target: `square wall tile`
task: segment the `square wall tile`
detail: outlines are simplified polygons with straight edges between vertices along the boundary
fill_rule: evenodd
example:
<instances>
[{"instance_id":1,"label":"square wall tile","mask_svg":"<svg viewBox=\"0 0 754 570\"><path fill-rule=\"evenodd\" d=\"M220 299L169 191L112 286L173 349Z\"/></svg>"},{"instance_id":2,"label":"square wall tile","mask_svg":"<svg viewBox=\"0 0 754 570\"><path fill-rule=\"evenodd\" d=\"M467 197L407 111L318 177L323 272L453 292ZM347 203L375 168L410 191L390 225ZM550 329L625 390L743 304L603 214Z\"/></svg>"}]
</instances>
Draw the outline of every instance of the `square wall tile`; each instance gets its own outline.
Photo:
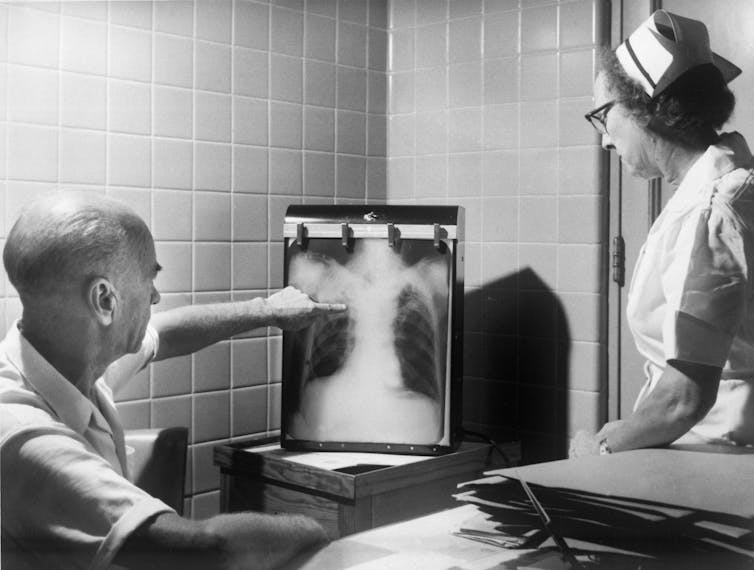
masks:
<instances>
[{"instance_id":1,"label":"square wall tile","mask_svg":"<svg viewBox=\"0 0 754 570\"><path fill-rule=\"evenodd\" d=\"M431 156L418 156L416 159L416 181L415 194L417 198L446 198L448 190L448 178L447 157L442 155L438 156L433 155Z\"/></svg>"},{"instance_id":2,"label":"square wall tile","mask_svg":"<svg viewBox=\"0 0 754 570\"><path fill-rule=\"evenodd\" d=\"M270 106L269 118L270 124L270 146L283 147L295 149L302 149L303 125L303 109L301 105L271 101Z\"/></svg>"},{"instance_id":3,"label":"square wall tile","mask_svg":"<svg viewBox=\"0 0 754 570\"><path fill-rule=\"evenodd\" d=\"M154 2L154 26L155 30L183 36L193 36L194 3L191 0L186 2Z\"/></svg>"},{"instance_id":4,"label":"square wall tile","mask_svg":"<svg viewBox=\"0 0 754 570\"><path fill-rule=\"evenodd\" d=\"M57 68L60 55L60 17L56 14L33 10L15 3L8 6L7 31L7 58L9 62Z\"/></svg>"},{"instance_id":5,"label":"square wall tile","mask_svg":"<svg viewBox=\"0 0 754 570\"><path fill-rule=\"evenodd\" d=\"M556 4L546 6L523 9L521 13L521 34L522 52L527 53L535 51L548 50L553 50L557 48L558 16Z\"/></svg>"},{"instance_id":6,"label":"square wall tile","mask_svg":"<svg viewBox=\"0 0 754 570\"><path fill-rule=\"evenodd\" d=\"M137 400L115 404L117 409L124 429L142 429L150 427L150 402L145 400Z\"/></svg>"},{"instance_id":7,"label":"square wall tile","mask_svg":"<svg viewBox=\"0 0 754 570\"><path fill-rule=\"evenodd\" d=\"M560 53L559 82L559 95L562 97L587 97L592 94L593 82L595 75L595 54L593 49Z\"/></svg>"},{"instance_id":8,"label":"square wall tile","mask_svg":"<svg viewBox=\"0 0 754 570\"><path fill-rule=\"evenodd\" d=\"M268 150L265 148L261 148L239 145L233 145L233 183L232 188L234 192L266 194L268 189Z\"/></svg>"},{"instance_id":9,"label":"square wall tile","mask_svg":"<svg viewBox=\"0 0 754 570\"><path fill-rule=\"evenodd\" d=\"M366 153L366 114L338 110L337 115L337 153L365 155Z\"/></svg>"},{"instance_id":10,"label":"square wall tile","mask_svg":"<svg viewBox=\"0 0 754 570\"><path fill-rule=\"evenodd\" d=\"M159 291L170 292L192 292L192 243L181 243L155 242L157 258L163 269L158 275L155 284Z\"/></svg>"},{"instance_id":11,"label":"square wall tile","mask_svg":"<svg viewBox=\"0 0 754 570\"><path fill-rule=\"evenodd\" d=\"M585 145L594 144L596 136L596 132L583 118L584 114L592 108L592 97L567 100L559 100L559 128L558 141L561 146Z\"/></svg>"},{"instance_id":12,"label":"square wall tile","mask_svg":"<svg viewBox=\"0 0 754 570\"><path fill-rule=\"evenodd\" d=\"M388 40L388 47L389 51L388 60L388 71L405 71L413 69L415 64L415 33L413 29L397 29L389 33Z\"/></svg>"},{"instance_id":13,"label":"square wall tile","mask_svg":"<svg viewBox=\"0 0 754 570\"><path fill-rule=\"evenodd\" d=\"M61 72L60 77L60 88L61 92L60 109L60 119L63 126L79 127L104 130L107 124L106 110L107 106L107 79L103 77L88 76L75 73Z\"/></svg>"},{"instance_id":14,"label":"square wall tile","mask_svg":"<svg viewBox=\"0 0 754 570\"><path fill-rule=\"evenodd\" d=\"M232 122L233 142L238 143L266 146L268 141L268 101L235 96L233 100Z\"/></svg>"},{"instance_id":15,"label":"square wall tile","mask_svg":"<svg viewBox=\"0 0 754 570\"><path fill-rule=\"evenodd\" d=\"M387 71L388 40L388 35L386 31L381 29L377 29L370 27L368 30L368 67L373 70L380 71Z\"/></svg>"},{"instance_id":16,"label":"square wall tile","mask_svg":"<svg viewBox=\"0 0 754 570\"><path fill-rule=\"evenodd\" d=\"M125 28L111 27L109 37L109 76L147 82L151 81L152 71L152 36L151 32ZM103 42L96 48L101 51L101 46L106 44Z\"/></svg>"},{"instance_id":17,"label":"square wall tile","mask_svg":"<svg viewBox=\"0 0 754 570\"><path fill-rule=\"evenodd\" d=\"M415 74L412 72L401 72L399 73L393 73L388 76L388 95L390 113L394 114L409 113L414 111L415 95Z\"/></svg>"},{"instance_id":18,"label":"square wall tile","mask_svg":"<svg viewBox=\"0 0 754 570\"><path fill-rule=\"evenodd\" d=\"M556 127L558 123L557 101L538 101L520 104L520 124L527 127L520 130L520 148L532 148L555 147L558 143L558 131ZM581 122L585 123L582 112ZM584 125L591 129L588 124Z\"/></svg>"},{"instance_id":19,"label":"square wall tile","mask_svg":"<svg viewBox=\"0 0 754 570\"><path fill-rule=\"evenodd\" d=\"M76 2L70 3L64 2L59 5L61 15L76 16L87 19L94 20L98 20L106 22L108 19L108 9L107 4L99 2ZM53 3L47 3L53 5Z\"/></svg>"},{"instance_id":20,"label":"square wall tile","mask_svg":"<svg viewBox=\"0 0 754 570\"><path fill-rule=\"evenodd\" d=\"M272 148L269 152L269 177L270 193L275 194L296 195L300 196L303 192L302 171L302 152L297 150L292 150L276 149Z\"/></svg>"},{"instance_id":21,"label":"square wall tile","mask_svg":"<svg viewBox=\"0 0 754 570\"><path fill-rule=\"evenodd\" d=\"M543 242L552 243L558 240L558 201L552 197L522 197L519 204L520 211L519 224L519 242ZM583 224L583 219L578 222Z\"/></svg>"},{"instance_id":22,"label":"square wall tile","mask_svg":"<svg viewBox=\"0 0 754 570\"><path fill-rule=\"evenodd\" d=\"M203 444L196 444L192 446L193 494L217 490L220 486L220 471L213 461L214 449L218 442Z\"/></svg>"},{"instance_id":23,"label":"square wall tile","mask_svg":"<svg viewBox=\"0 0 754 570\"><path fill-rule=\"evenodd\" d=\"M482 18L467 18L469 19L452 20L449 22L448 33L448 55L450 63L455 63L479 60L482 56Z\"/></svg>"},{"instance_id":24,"label":"square wall tile","mask_svg":"<svg viewBox=\"0 0 754 570\"><path fill-rule=\"evenodd\" d=\"M9 65L7 69L7 116L9 121L38 123L50 125L57 125L58 119L58 102L59 96L58 71L13 65Z\"/></svg>"},{"instance_id":25,"label":"square wall tile","mask_svg":"<svg viewBox=\"0 0 754 570\"><path fill-rule=\"evenodd\" d=\"M603 402L604 398L599 392L585 392L569 390L560 394L564 401L560 406L565 412L567 422L566 431L569 437L573 436L578 430L585 430L591 433L597 432L603 424L605 415Z\"/></svg>"},{"instance_id":26,"label":"square wall tile","mask_svg":"<svg viewBox=\"0 0 754 570\"><path fill-rule=\"evenodd\" d=\"M64 183L91 184L101 185L105 183L106 175L105 168L106 162L106 136L104 132L99 132L61 129L60 136L60 181Z\"/></svg>"},{"instance_id":27,"label":"square wall tile","mask_svg":"<svg viewBox=\"0 0 754 570\"><path fill-rule=\"evenodd\" d=\"M152 398L151 404L152 427L156 428L167 427L184 427L191 428L192 406L192 398L188 395L183 396L158 398Z\"/></svg>"},{"instance_id":28,"label":"square wall tile","mask_svg":"<svg viewBox=\"0 0 754 570\"><path fill-rule=\"evenodd\" d=\"M152 382L152 395L156 398L166 396L181 395L190 394L192 389L192 360L190 355L166 359L156 362L151 365Z\"/></svg>"},{"instance_id":29,"label":"square wall tile","mask_svg":"<svg viewBox=\"0 0 754 570\"><path fill-rule=\"evenodd\" d=\"M270 6L263 4L241 1L233 2L234 12L233 22L234 28L234 40L235 44L240 46L264 50L269 50L269 16Z\"/></svg>"},{"instance_id":30,"label":"square wall tile","mask_svg":"<svg viewBox=\"0 0 754 570\"><path fill-rule=\"evenodd\" d=\"M557 177L558 167L558 154L551 149L525 149L520 151L520 193L524 195L556 195L558 191Z\"/></svg>"},{"instance_id":31,"label":"square wall tile","mask_svg":"<svg viewBox=\"0 0 754 570\"><path fill-rule=\"evenodd\" d=\"M231 40L231 24L233 3L226 0L201 0L196 3L196 33L197 37L206 40L228 44Z\"/></svg>"},{"instance_id":32,"label":"square wall tile","mask_svg":"<svg viewBox=\"0 0 754 570\"><path fill-rule=\"evenodd\" d=\"M304 110L304 148L308 150L328 151L330 152L334 151L335 131L335 118L333 110L307 106Z\"/></svg>"},{"instance_id":33,"label":"square wall tile","mask_svg":"<svg viewBox=\"0 0 754 570\"><path fill-rule=\"evenodd\" d=\"M559 170L558 177L560 195L591 194L597 194L602 192L601 176L602 163L606 161L607 152L596 146L588 146L584 147L567 147L559 149Z\"/></svg>"},{"instance_id":34,"label":"square wall tile","mask_svg":"<svg viewBox=\"0 0 754 570\"><path fill-rule=\"evenodd\" d=\"M330 107L335 107L336 79L335 65L328 63L313 61L307 59L304 64L305 68L305 77L304 100L306 104Z\"/></svg>"},{"instance_id":35,"label":"square wall tile","mask_svg":"<svg viewBox=\"0 0 754 570\"><path fill-rule=\"evenodd\" d=\"M234 242L241 241L266 241L268 236L268 197L265 195L259 195L233 194L232 199L233 229L233 234L232 238Z\"/></svg>"},{"instance_id":36,"label":"square wall tile","mask_svg":"<svg viewBox=\"0 0 754 570\"><path fill-rule=\"evenodd\" d=\"M231 170L231 147L227 144L196 142L194 146L194 188L200 190L230 190Z\"/></svg>"},{"instance_id":37,"label":"square wall tile","mask_svg":"<svg viewBox=\"0 0 754 570\"><path fill-rule=\"evenodd\" d=\"M152 218L151 229L155 240L183 240L188 241L192 240L193 216L192 195L188 192L165 190L152 190Z\"/></svg>"},{"instance_id":38,"label":"square wall tile","mask_svg":"<svg viewBox=\"0 0 754 570\"><path fill-rule=\"evenodd\" d=\"M197 41L195 45L195 88L200 89L225 93L230 93L231 79L231 51L229 46Z\"/></svg>"},{"instance_id":39,"label":"square wall tile","mask_svg":"<svg viewBox=\"0 0 754 570\"><path fill-rule=\"evenodd\" d=\"M153 138L153 177L155 187L162 188L192 189L193 176L193 143L189 140L185 141Z\"/></svg>"},{"instance_id":40,"label":"square wall tile","mask_svg":"<svg viewBox=\"0 0 754 570\"><path fill-rule=\"evenodd\" d=\"M233 414L232 436L236 437L246 435L254 434L266 431L267 427L267 408L268 390L266 385L246 388L234 389L231 394L232 398Z\"/></svg>"},{"instance_id":41,"label":"square wall tile","mask_svg":"<svg viewBox=\"0 0 754 570\"><path fill-rule=\"evenodd\" d=\"M482 226L482 239L485 243L494 242L515 242L518 234L518 199L514 197L490 197L485 199Z\"/></svg>"},{"instance_id":42,"label":"square wall tile","mask_svg":"<svg viewBox=\"0 0 754 570\"><path fill-rule=\"evenodd\" d=\"M193 417L193 432L194 442L210 441L230 437L230 395L228 391L198 394L194 396Z\"/></svg>"},{"instance_id":43,"label":"square wall tile","mask_svg":"<svg viewBox=\"0 0 754 570\"><path fill-rule=\"evenodd\" d=\"M365 194L366 159L363 157L359 157L343 155L336 156L336 196L339 198L363 198Z\"/></svg>"},{"instance_id":44,"label":"square wall tile","mask_svg":"<svg viewBox=\"0 0 754 570\"><path fill-rule=\"evenodd\" d=\"M192 503L190 512L193 520L200 520L209 518L214 516L220 514L220 491L213 491L211 492L194 495L191 499Z\"/></svg>"},{"instance_id":45,"label":"square wall tile","mask_svg":"<svg viewBox=\"0 0 754 570\"><path fill-rule=\"evenodd\" d=\"M504 58L502 59L485 60L483 66L483 83L484 103L488 105L495 104L514 103L520 100L520 59L516 58Z\"/></svg>"},{"instance_id":46,"label":"square wall tile","mask_svg":"<svg viewBox=\"0 0 754 570\"><path fill-rule=\"evenodd\" d=\"M345 109L364 112L366 110L367 88L367 74L365 70L355 69L341 66L337 66L337 107L340 109Z\"/></svg>"},{"instance_id":47,"label":"square wall tile","mask_svg":"<svg viewBox=\"0 0 754 570\"><path fill-rule=\"evenodd\" d=\"M485 14L484 23L484 58L492 58L513 56L519 53L520 29L519 25L520 11L513 11L511 12L501 12L489 14Z\"/></svg>"},{"instance_id":48,"label":"square wall tile","mask_svg":"<svg viewBox=\"0 0 754 570\"><path fill-rule=\"evenodd\" d=\"M195 108L195 122L194 135L196 139L227 143L231 142L231 99L230 95L210 93L194 92Z\"/></svg>"},{"instance_id":49,"label":"square wall tile","mask_svg":"<svg viewBox=\"0 0 754 570\"><path fill-rule=\"evenodd\" d=\"M194 392L203 392L226 389L230 388L230 342L221 342L209 346L193 354L194 368L194 381L193 386Z\"/></svg>"},{"instance_id":50,"label":"square wall tile","mask_svg":"<svg viewBox=\"0 0 754 570\"><path fill-rule=\"evenodd\" d=\"M532 273L531 275L523 274L519 276L519 288L527 290L538 290L551 291L556 289L557 279L558 248L556 244L536 244L518 243L518 254L520 267Z\"/></svg>"},{"instance_id":51,"label":"square wall tile","mask_svg":"<svg viewBox=\"0 0 754 570\"><path fill-rule=\"evenodd\" d=\"M109 130L137 134L149 135L151 131L151 91L149 85L122 81L112 79L109 83Z\"/></svg>"},{"instance_id":52,"label":"square wall tile","mask_svg":"<svg viewBox=\"0 0 754 570\"><path fill-rule=\"evenodd\" d=\"M484 132L484 149L518 149L519 143L519 105L514 103L512 104L485 106L483 110Z\"/></svg>"},{"instance_id":53,"label":"square wall tile","mask_svg":"<svg viewBox=\"0 0 754 570\"><path fill-rule=\"evenodd\" d=\"M417 113L416 118L416 153L420 155L423 154L443 154L447 152L447 113L443 111L433 111L429 112Z\"/></svg>"},{"instance_id":54,"label":"square wall tile","mask_svg":"<svg viewBox=\"0 0 754 570\"><path fill-rule=\"evenodd\" d=\"M384 117L371 114L367 116L367 154L370 156L385 157L387 149L387 125ZM417 118L417 129L418 129L418 116ZM420 134L418 130L417 135ZM444 142L445 136L442 142Z\"/></svg>"},{"instance_id":55,"label":"square wall tile","mask_svg":"<svg viewBox=\"0 0 754 570\"><path fill-rule=\"evenodd\" d=\"M270 50L277 53L293 56L301 57L303 53L304 21L303 14L299 12L282 9L273 6L271 7L270 30Z\"/></svg>"},{"instance_id":56,"label":"square wall tile","mask_svg":"<svg viewBox=\"0 0 754 570\"><path fill-rule=\"evenodd\" d=\"M270 55L270 98L278 100L300 103L303 101L303 60L299 57L292 57L275 54Z\"/></svg>"},{"instance_id":57,"label":"square wall tile","mask_svg":"<svg viewBox=\"0 0 754 570\"><path fill-rule=\"evenodd\" d=\"M107 168L108 172L108 183L112 185L149 187L151 175L151 156L150 137L110 134L108 143L109 147Z\"/></svg>"},{"instance_id":58,"label":"square wall tile","mask_svg":"<svg viewBox=\"0 0 754 570\"><path fill-rule=\"evenodd\" d=\"M448 158L448 192L449 196L463 197L480 197L482 188L482 153L465 153L463 154L451 154Z\"/></svg>"},{"instance_id":59,"label":"square wall tile","mask_svg":"<svg viewBox=\"0 0 754 570\"><path fill-rule=\"evenodd\" d=\"M558 74L558 58L556 53L539 53L541 54L525 55L521 58L521 100L525 101L549 99L557 98Z\"/></svg>"},{"instance_id":60,"label":"square wall tile","mask_svg":"<svg viewBox=\"0 0 754 570\"><path fill-rule=\"evenodd\" d=\"M105 76L107 72L107 50L102 47L108 45L108 28L105 22L94 21L68 17L62 17L60 32L60 67L64 70L75 71ZM110 49L119 49L119 36L113 35L110 39ZM42 38L37 29L32 37L37 38ZM11 30L13 26L13 19L11 19ZM58 37L56 30L54 37Z\"/></svg>"},{"instance_id":61,"label":"square wall tile","mask_svg":"<svg viewBox=\"0 0 754 570\"><path fill-rule=\"evenodd\" d=\"M385 114L387 109L387 75L382 72L369 71L367 75L367 112L377 114Z\"/></svg>"},{"instance_id":62,"label":"square wall tile","mask_svg":"<svg viewBox=\"0 0 754 570\"><path fill-rule=\"evenodd\" d=\"M413 155L415 152L415 135L416 121L414 115L391 115L388 119L388 152L390 156L400 156Z\"/></svg>"},{"instance_id":63,"label":"square wall tile","mask_svg":"<svg viewBox=\"0 0 754 570\"><path fill-rule=\"evenodd\" d=\"M304 52L305 58L333 62L335 58L336 22L331 19L312 14L305 15L305 24L306 28Z\"/></svg>"},{"instance_id":64,"label":"square wall tile","mask_svg":"<svg viewBox=\"0 0 754 570\"><path fill-rule=\"evenodd\" d=\"M586 196L582 197L563 197L558 200L559 218L558 240L562 243L600 243L603 239L603 228L605 221L605 200L600 196Z\"/></svg>"},{"instance_id":65,"label":"square wall tile","mask_svg":"<svg viewBox=\"0 0 754 570\"><path fill-rule=\"evenodd\" d=\"M109 18L111 23L124 26L137 27L145 29L151 29L152 25L152 2L132 2L124 0L111 0L109 8Z\"/></svg>"},{"instance_id":66,"label":"square wall tile","mask_svg":"<svg viewBox=\"0 0 754 570\"><path fill-rule=\"evenodd\" d=\"M587 342L570 342L567 349L561 346L558 353L560 370L566 370L568 383L566 387L570 390L577 390L597 392L602 388L602 382L604 377L603 368L606 356L606 349L602 344Z\"/></svg>"},{"instance_id":67,"label":"square wall tile","mask_svg":"<svg viewBox=\"0 0 754 570\"><path fill-rule=\"evenodd\" d=\"M195 291L225 291L230 289L231 283L231 272L230 268L231 260L231 251L230 244L195 243L194 285Z\"/></svg>"},{"instance_id":68,"label":"square wall tile","mask_svg":"<svg viewBox=\"0 0 754 570\"><path fill-rule=\"evenodd\" d=\"M482 144L482 118L481 109L477 107L454 109L449 110L449 152L471 152L481 150Z\"/></svg>"},{"instance_id":69,"label":"square wall tile","mask_svg":"<svg viewBox=\"0 0 754 570\"><path fill-rule=\"evenodd\" d=\"M306 3L306 12L332 18L336 18L337 8L337 2L330 0L308 0Z\"/></svg>"},{"instance_id":70,"label":"square wall tile","mask_svg":"<svg viewBox=\"0 0 754 570\"><path fill-rule=\"evenodd\" d=\"M453 65L449 66L449 107L469 107L482 105L482 88L483 74L481 62L473 62Z\"/></svg>"},{"instance_id":71,"label":"square wall tile","mask_svg":"<svg viewBox=\"0 0 754 570\"><path fill-rule=\"evenodd\" d=\"M230 221L231 217L231 197L230 193L206 192L197 192L194 195L194 239L204 241L230 241L231 233Z\"/></svg>"},{"instance_id":72,"label":"square wall tile","mask_svg":"<svg viewBox=\"0 0 754 570\"><path fill-rule=\"evenodd\" d=\"M284 252L282 243L270 243L269 249L268 272L268 289L282 289L284 286L283 263Z\"/></svg>"},{"instance_id":73,"label":"square wall tile","mask_svg":"<svg viewBox=\"0 0 754 570\"><path fill-rule=\"evenodd\" d=\"M153 87L153 117L154 135L184 138L193 138L193 94L190 90L158 86Z\"/></svg>"},{"instance_id":74,"label":"square wall tile","mask_svg":"<svg viewBox=\"0 0 754 570\"><path fill-rule=\"evenodd\" d=\"M416 68L443 66L446 64L447 60L448 39L447 24L444 22L434 24L420 27L416 29Z\"/></svg>"},{"instance_id":75,"label":"square wall tile","mask_svg":"<svg viewBox=\"0 0 754 570\"><path fill-rule=\"evenodd\" d=\"M448 71L446 67L440 67L436 68L430 68L416 71L414 88L415 90L416 112L424 110L436 110L445 108L448 100L448 89L447 85Z\"/></svg>"},{"instance_id":76,"label":"square wall tile","mask_svg":"<svg viewBox=\"0 0 754 570\"><path fill-rule=\"evenodd\" d=\"M564 244L559 247L558 275L557 286L558 291L564 291L594 293L600 293L603 289L606 268L603 258L603 249L601 245L576 245Z\"/></svg>"},{"instance_id":77,"label":"square wall tile","mask_svg":"<svg viewBox=\"0 0 754 570\"><path fill-rule=\"evenodd\" d=\"M268 338L268 370L270 382L280 382L282 378L282 336L272 336Z\"/></svg>"},{"instance_id":78,"label":"square wall tile","mask_svg":"<svg viewBox=\"0 0 754 570\"><path fill-rule=\"evenodd\" d=\"M269 384L268 391L268 430L280 430L281 426L282 396L282 384L280 383Z\"/></svg>"},{"instance_id":79,"label":"square wall tile","mask_svg":"<svg viewBox=\"0 0 754 570\"><path fill-rule=\"evenodd\" d=\"M146 188L132 188L111 186L105 189L96 188L86 190L93 193L102 193L123 203L135 211L138 216L151 228L151 211L150 190Z\"/></svg>"},{"instance_id":80,"label":"square wall tile","mask_svg":"<svg viewBox=\"0 0 754 570\"><path fill-rule=\"evenodd\" d=\"M335 156L330 153L320 153L306 152L304 155L304 182L303 191L306 196L319 196L334 197L335 193Z\"/></svg>"},{"instance_id":81,"label":"square wall tile","mask_svg":"<svg viewBox=\"0 0 754 570\"><path fill-rule=\"evenodd\" d=\"M337 61L339 64L362 68L366 67L366 58L368 41L367 28L363 26L354 24L348 22L340 21L338 25Z\"/></svg>"},{"instance_id":82,"label":"square wall tile","mask_svg":"<svg viewBox=\"0 0 754 570\"><path fill-rule=\"evenodd\" d=\"M266 243L235 243L233 246L233 289L266 289L268 282L267 268L268 258L268 247Z\"/></svg>"},{"instance_id":83,"label":"square wall tile","mask_svg":"<svg viewBox=\"0 0 754 570\"><path fill-rule=\"evenodd\" d=\"M241 339L232 341L232 355L231 359L232 373L232 387L237 388L246 386L261 385L266 384L268 380L267 367L267 338L259 339Z\"/></svg>"},{"instance_id":84,"label":"square wall tile","mask_svg":"<svg viewBox=\"0 0 754 570\"><path fill-rule=\"evenodd\" d=\"M562 316L563 322L561 326L562 334L567 333L572 341L582 341L599 342L604 327L602 306L603 300L602 296L597 294L575 293L560 293L559 297L562 304Z\"/></svg>"},{"instance_id":85,"label":"square wall tile","mask_svg":"<svg viewBox=\"0 0 754 570\"><path fill-rule=\"evenodd\" d=\"M189 38L156 33L154 37L154 80L156 84L161 84L189 88L193 87L193 41ZM158 6L170 5L175 6L184 4L179 2L158 2L154 4L157 13Z\"/></svg>"},{"instance_id":86,"label":"square wall tile","mask_svg":"<svg viewBox=\"0 0 754 570\"><path fill-rule=\"evenodd\" d=\"M569 48L578 46L591 45L596 42L594 8L595 0L580 0L580 1L564 3L559 7L560 13L559 23L560 29L560 48Z\"/></svg>"},{"instance_id":87,"label":"square wall tile","mask_svg":"<svg viewBox=\"0 0 754 570\"><path fill-rule=\"evenodd\" d=\"M350 0L338 0L338 17L344 21L351 22L362 25L367 25L368 9L368 2L354 2Z\"/></svg>"},{"instance_id":88,"label":"square wall tile","mask_svg":"<svg viewBox=\"0 0 754 570\"><path fill-rule=\"evenodd\" d=\"M256 51L240 48L235 48L232 53L233 63L233 93L253 97L268 98L268 55L266 52Z\"/></svg>"},{"instance_id":89,"label":"square wall tile","mask_svg":"<svg viewBox=\"0 0 754 570\"><path fill-rule=\"evenodd\" d=\"M9 178L17 180L46 181L56 181L58 168L58 142L57 129L39 126L24 125L10 123L8 127L7 174Z\"/></svg>"},{"instance_id":90,"label":"square wall tile","mask_svg":"<svg viewBox=\"0 0 754 570\"><path fill-rule=\"evenodd\" d=\"M492 152L485 152L483 158L483 169L482 194L487 197L514 196L518 195L520 191L519 166L519 153L515 151L496 151Z\"/></svg>"}]
</instances>

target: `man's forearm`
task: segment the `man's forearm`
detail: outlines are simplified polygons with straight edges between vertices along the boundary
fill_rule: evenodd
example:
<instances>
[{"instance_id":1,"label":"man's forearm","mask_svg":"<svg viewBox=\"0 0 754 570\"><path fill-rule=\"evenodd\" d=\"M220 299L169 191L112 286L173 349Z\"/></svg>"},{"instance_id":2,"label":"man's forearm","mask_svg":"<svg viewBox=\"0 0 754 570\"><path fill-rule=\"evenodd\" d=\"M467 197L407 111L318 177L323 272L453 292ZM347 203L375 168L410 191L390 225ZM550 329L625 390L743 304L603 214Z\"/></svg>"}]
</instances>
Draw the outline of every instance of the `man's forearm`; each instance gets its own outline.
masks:
<instances>
[{"instance_id":1,"label":"man's forearm","mask_svg":"<svg viewBox=\"0 0 754 570\"><path fill-rule=\"evenodd\" d=\"M275 325L274 315L267 306L267 300L260 298L247 301L184 306L157 313L152 318L151 323L157 331L160 341L159 350L154 360L158 360L192 353L217 342L256 328Z\"/></svg>"}]
</instances>

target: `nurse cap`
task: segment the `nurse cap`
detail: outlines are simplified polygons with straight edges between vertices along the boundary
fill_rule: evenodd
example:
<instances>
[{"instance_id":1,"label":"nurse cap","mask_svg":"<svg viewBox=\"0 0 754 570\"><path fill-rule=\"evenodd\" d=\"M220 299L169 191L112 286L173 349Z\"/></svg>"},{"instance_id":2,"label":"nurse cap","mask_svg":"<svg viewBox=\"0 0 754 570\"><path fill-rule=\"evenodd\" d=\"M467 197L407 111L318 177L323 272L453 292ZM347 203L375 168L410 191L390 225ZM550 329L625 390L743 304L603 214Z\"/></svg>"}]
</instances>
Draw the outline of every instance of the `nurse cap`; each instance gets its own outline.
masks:
<instances>
[{"instance_id":1,"label":"nurse cap","mask_svg":"<svg viewBox=\"0 0 754 570\"><path fill-rule=\"evenodd\" d=\"M707 27L700 21L682 17L664 10L657 10L637 28L616 50L616 56L629 77L639 82L649 96L654 97L662 92L685 72L700 65L712 63L721 71L724 80L727 84L741 73L741 69L730 62L711 51Z\"/></svg>"}]
</instances>

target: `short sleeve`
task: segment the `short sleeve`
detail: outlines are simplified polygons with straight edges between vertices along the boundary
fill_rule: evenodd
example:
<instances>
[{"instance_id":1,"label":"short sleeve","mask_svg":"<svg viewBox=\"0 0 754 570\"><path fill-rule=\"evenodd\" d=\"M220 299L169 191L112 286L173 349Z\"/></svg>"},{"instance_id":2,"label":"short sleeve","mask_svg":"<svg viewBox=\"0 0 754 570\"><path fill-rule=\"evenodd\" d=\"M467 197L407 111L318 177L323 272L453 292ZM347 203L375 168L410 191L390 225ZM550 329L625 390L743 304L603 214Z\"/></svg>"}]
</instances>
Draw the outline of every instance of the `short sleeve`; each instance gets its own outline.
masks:
<instances>
[{"instance_id":1,"label":"short sleeve","mask_svg":"<svg viewBox=\"0 0 754 570\"><path fill-rule=\"evenodd\" d=\"M672 249L673 260L664 278L670 304L663 325L663 342L667 360L675 359L721 367L725 364L733 340L746 312L747 288L747 267L744 243L745 238L734 217L724 206L718 206L694 214L686 223L680 235L680 245Z\"/></svg>"},{"instance_id":2,"label":"short sleeve","mask_svg":"<svg viewBox=\"0 0 754 570\"><path fill-rule=\"evenodd\" d=\"M17 567L106 569L130 534L143 523L156 514L173 511L170 507L135 486L118 474L100 457L88 449L84 441L74 432L64 427L48 426L22 429L4 439L0 451L0 480L2 484L2 530L5 562L18 561Z\"/></svg>"},{"instance_id":3,"label":"short sleeve","mask_svg":"<svg viewBox=\"0 0 754 570\"><path fill-rule=\"evenodd\" d=\"M153 360L159 349L159 337L155 328L150 325L148 325L139 351L133 354L128 354L113 362L107 369L104 375L104 379L113 392L117 394L131 378L137 374Z\"/></svg>"}]
</instances>

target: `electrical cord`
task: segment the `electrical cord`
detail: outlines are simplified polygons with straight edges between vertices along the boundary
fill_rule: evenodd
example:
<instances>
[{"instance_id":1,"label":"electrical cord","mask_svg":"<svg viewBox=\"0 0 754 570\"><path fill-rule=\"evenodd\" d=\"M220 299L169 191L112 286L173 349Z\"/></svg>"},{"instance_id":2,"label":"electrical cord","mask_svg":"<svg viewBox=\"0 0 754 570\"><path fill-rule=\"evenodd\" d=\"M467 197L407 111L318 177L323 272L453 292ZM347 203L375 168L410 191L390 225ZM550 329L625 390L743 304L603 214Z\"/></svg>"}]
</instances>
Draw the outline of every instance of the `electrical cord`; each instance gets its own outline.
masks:
<instances>
[{"instance_id":1,"label":"electrical cord","mask_svg":"<svg viewBox=\"0 0 754 570\"><path fill-rule=\"evenodd\" d=\"M514 466L512 461L495 440L483 433L462 428L462 434L464 437L469 436L480 439L488 443L492 446L490 450L490 457L494 451L497 451L503 460L505 467L510 467Z\"/></svg>"}]
</instances>

